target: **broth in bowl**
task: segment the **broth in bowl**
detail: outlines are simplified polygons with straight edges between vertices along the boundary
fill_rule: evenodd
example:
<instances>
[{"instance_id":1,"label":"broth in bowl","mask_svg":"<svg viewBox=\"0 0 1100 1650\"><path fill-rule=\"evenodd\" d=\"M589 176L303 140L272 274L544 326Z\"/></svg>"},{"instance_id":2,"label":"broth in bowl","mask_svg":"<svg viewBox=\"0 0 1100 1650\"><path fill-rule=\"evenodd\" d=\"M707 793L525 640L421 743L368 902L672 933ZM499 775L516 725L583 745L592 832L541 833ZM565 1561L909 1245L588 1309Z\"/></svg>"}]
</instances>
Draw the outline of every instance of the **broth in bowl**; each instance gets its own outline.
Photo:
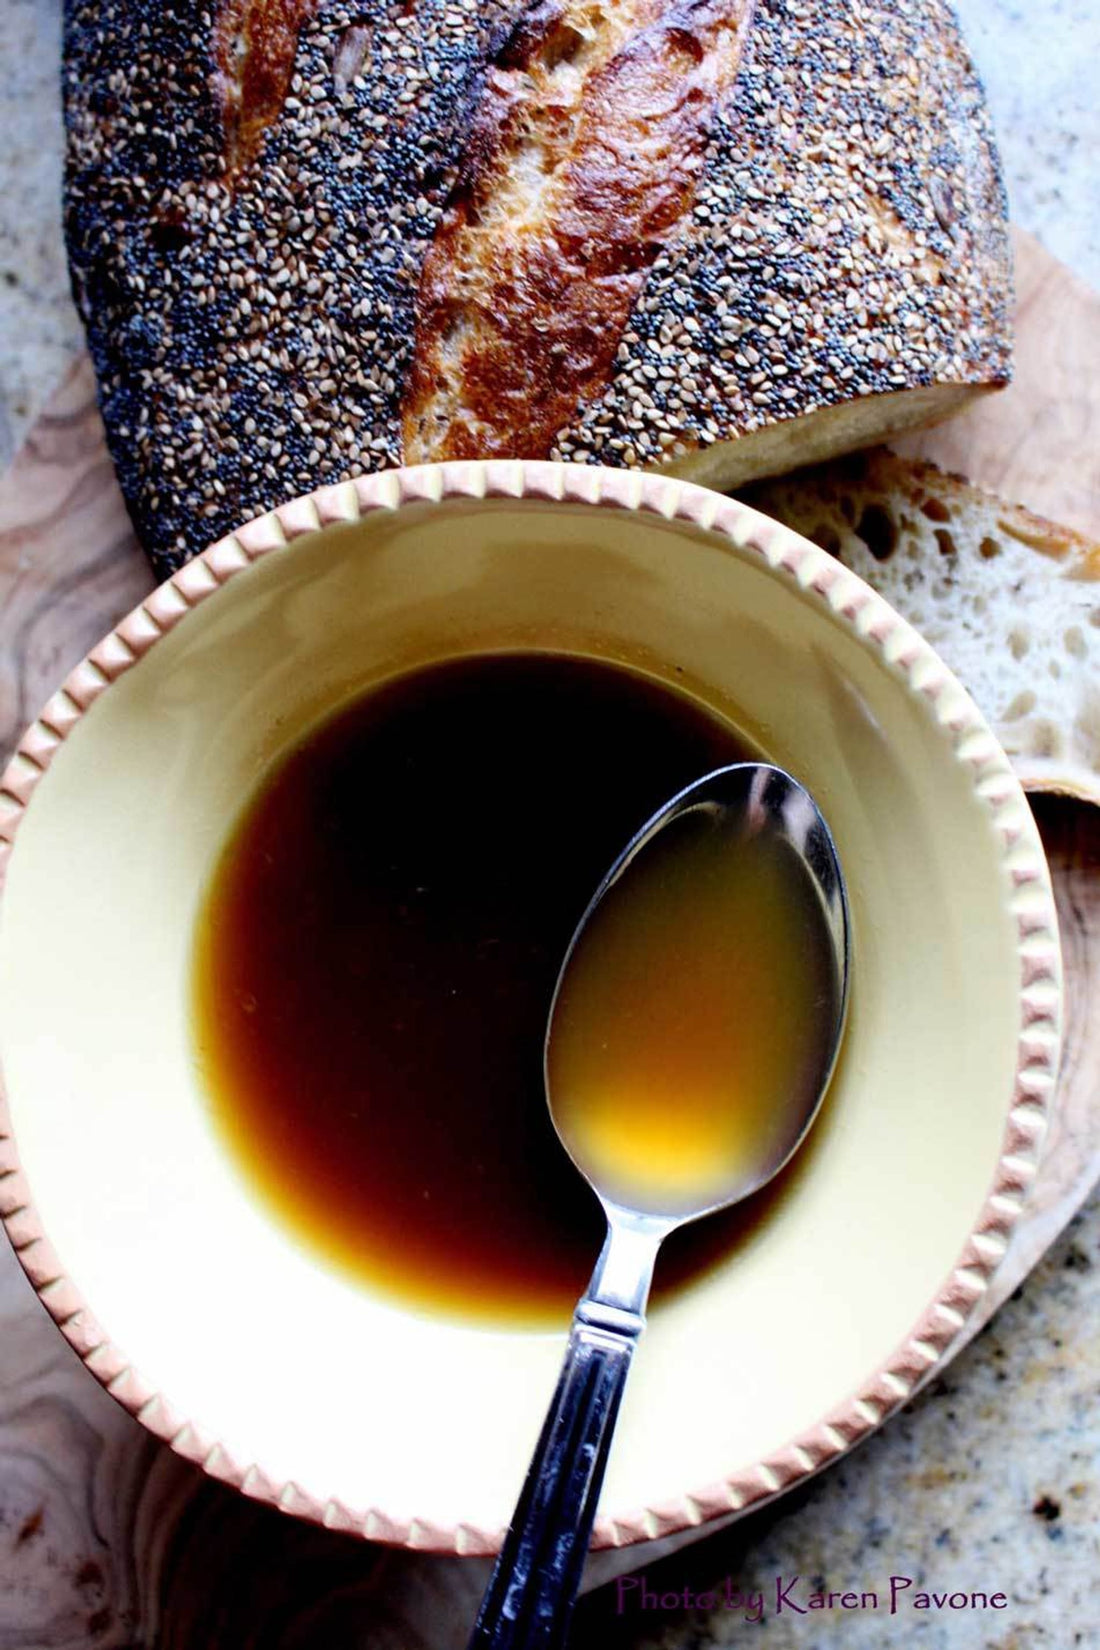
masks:
<instances>
[{"instance_id":1,"label":"broth in bowl","mask_svg":"<svg viewBox=\"0 0 1100 1650\"><path fill-rule=\"evenodd\" d=\"M339 1265L258 1185L253 1150L226 1146L226 1119L196 1051L196 926L223 851L279 769L368 689L435 670L443 657L554 652L653 680L802 781L822 806L852 881L853 1007L828 1105L781 1193L736 1230L736 1263L707 1266L669 1292L650 1320L645 1358L624 1405L595 1543L620 1546L741 1511L837 1454L943 1360L988 1265L974 1238L1007 1229L1057 1055L1058 937L1040 841L1012 771L960 687L878 598L815 548L740 506L662 477L518 463L381 473L287 506L201 557L98 648L31 730L11 770L0 948L1 1157L21 1259L69 1339L121 1404L212 1472L285 1509L378 1539L454 1553L490 1552L514 1504L517 1462L536 1436L561 1352L522 1280L517 1307L472 1307L371 1278L358 1253ZM558 947L637 821L621 819L561 919ZM466 763L462 787L427 799L456 825L476 803ZM455 727L456 750L476 752L485 740L474 719ZM680 781L669 773L638 805L643 815ZM299 967L322 960L298 930ZM469 1176L470 1151L457 1146L456 1174ZM319 1048L323 1024L296 1033Z\"/></svg>"},{"instance_id":2,"label":"broth in bowl","mask_svg":"<svg viewBox=\"0 0 1100 1650\"><path fill-rule=\"evenodd\" d=\"M542 1045L555 981L574 928L611 861L658 806L695 777L750 755L735 728L688 695L633 670L570 654L471 655L399 676L363 694L308 733L260 785L221 856L200 916L195 965L195 1033L200 1063L224 1139L265 1205L310 1247L369 1285L405 1302L483 1320L560 1323L573 1307L600 1246L604 1221L595 1199L564 1153L549 1119L543 1088ZM705 1265L729 1227L685 1238L663 1274L668 1282Z\"/></svg>"}]
</instances>

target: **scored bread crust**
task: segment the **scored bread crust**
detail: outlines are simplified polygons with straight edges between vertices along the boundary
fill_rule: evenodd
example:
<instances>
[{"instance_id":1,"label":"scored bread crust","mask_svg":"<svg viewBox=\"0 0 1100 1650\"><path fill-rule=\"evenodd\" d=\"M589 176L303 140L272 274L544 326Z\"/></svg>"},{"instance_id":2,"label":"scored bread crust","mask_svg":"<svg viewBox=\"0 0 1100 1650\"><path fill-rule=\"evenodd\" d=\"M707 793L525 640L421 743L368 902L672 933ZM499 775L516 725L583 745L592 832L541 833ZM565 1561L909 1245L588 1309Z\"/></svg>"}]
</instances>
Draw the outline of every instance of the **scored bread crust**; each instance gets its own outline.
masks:
<instances>
[{"instance_id":1,"label":"scored bread crust","mask_svg":"<svg viewBox=\"0 0 1100 1650\"><path fill-rule=\"evenodd\" d=\"M221 114L225 140L225 177L230 187L257 158L268 126L277 119L287 97L300 28L318 9L319 0L223 0L215 15L211 44L214 67L212 89Z\"/></svg>"},{"instance_id":2,"label":"scored bread crust","mask_svg":"<svg viewBox=\"0 0 1100 1650\"><path fill-rule=\"evenodd\" d=\"M86 323L111 450L138 533L162 574L248 516L314 486L406 459L501 451L670 467L720 486L781 469L938 417L1008 376L1010 272L1002 189L980 92L946 0L757 0L737 59L748 9L724 0L220 0L206 11L187 0L66 0L64 88L68 139L66 229L75 294ZM519 227L534 224L542 289L527 291Z\"/></svg>"},{"instance_id":3,"label":"scored bread crust","mask_svg":"<svg viewBox=\"0 0 1100 1650\"><path fill-rule=\"evenodd\" d=\"M473 121L466 161L427 256L420 284L417 339L402 411L405 460L546 455L582 403L599 394L607 382L618 344L656 255L689 211L714 115L736 78L752 0L536 0L499 51Z\"/></svg>"}]
</instances>

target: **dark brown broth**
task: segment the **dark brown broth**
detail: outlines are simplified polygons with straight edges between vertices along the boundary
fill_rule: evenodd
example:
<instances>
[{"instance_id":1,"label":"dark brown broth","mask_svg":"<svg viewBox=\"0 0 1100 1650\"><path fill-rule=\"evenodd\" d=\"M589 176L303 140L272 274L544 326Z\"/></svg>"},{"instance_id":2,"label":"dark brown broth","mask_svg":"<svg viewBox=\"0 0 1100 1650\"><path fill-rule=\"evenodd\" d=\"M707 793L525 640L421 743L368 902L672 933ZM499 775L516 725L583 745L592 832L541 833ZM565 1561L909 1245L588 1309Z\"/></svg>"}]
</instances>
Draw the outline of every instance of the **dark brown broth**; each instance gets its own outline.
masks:
<instances>
[{"instance_id":1,"label":"dark brown broth","mask_svg":"<svg viewBox=\"0 0 1100 1650\"><path fill-rule=\"evenodd\" d=\"M272 773L245 811L216 868L198 924L194 979L196 1045L220 1129L265 1204L311 1248L357 1278L404 1302L484 1321L562 1322L586 1281L603 1238L603 1214L552 1132L542 1086L543 1037L555 980L571 935L597 884L628 839L668 797L700 774L750 755L734 729L684 694L619 666L562 655L528 653L463 657L393 680L366 693L312 732ZM747 1221L743 1214L684 1235L662 1274L667 1284L701 1269Z\"/></svg>"}]
</instances>

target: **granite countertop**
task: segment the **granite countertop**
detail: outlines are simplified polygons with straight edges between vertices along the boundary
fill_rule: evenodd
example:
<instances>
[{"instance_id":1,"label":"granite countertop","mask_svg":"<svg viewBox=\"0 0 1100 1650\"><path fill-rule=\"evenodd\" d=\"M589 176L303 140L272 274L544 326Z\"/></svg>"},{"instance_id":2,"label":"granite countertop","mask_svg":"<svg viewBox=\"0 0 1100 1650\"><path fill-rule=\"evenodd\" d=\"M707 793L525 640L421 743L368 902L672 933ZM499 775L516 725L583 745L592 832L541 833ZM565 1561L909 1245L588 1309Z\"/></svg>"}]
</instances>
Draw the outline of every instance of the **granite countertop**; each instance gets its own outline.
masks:
<instances>
[{"instance_id":1,"label":"granite countertop","mask_svg":"<svg viewBox=\"0 0 1100 1650\"><path fill-rule=\"evenodd\" d=\"M1100 1356L1094 1326L1100 1319L1100 1196L1095 1196L1034 1274L941 1380L841 1465L782 1502L648 1571L582 1601L573 1642L586 1650L702 1650L747 1642L759 1630L772 1650L820 1650L917 1644L931 1650L1063 1650L1100 1645L1100 1616L1092 1599L1100 1551L1100 1487L1094 1470L1100 1444ZM1095 171L1100 157L1100 103L1095 94L1094 65L1100 61L1100 8L1086 0L961 0L959 8L988 91L1001 144L1014 218L1088 281L1100 286L1100 215ZM0 469L5 465L82 340L68 292L59 225L61 134L57 81L60 0L0 0L0 100ZM0 1650L48 1650L20 1627L17 1545L28 1538L13 1478L0 1483ZM914 1608L918 1594L967 1594L965 1607ZM834 1595L832 1608L801 1614L815 1588ZM9 1422L11 1395L0 1393L0 1434ZM348 1626L331 1650L361 1643ZM896 1614L890 1614L890 1577L899 1577ZM122 1644L94 1633L80 1642ZM4 1247L0 1269L15 1265Z\"/></svg>"}]
</instances>

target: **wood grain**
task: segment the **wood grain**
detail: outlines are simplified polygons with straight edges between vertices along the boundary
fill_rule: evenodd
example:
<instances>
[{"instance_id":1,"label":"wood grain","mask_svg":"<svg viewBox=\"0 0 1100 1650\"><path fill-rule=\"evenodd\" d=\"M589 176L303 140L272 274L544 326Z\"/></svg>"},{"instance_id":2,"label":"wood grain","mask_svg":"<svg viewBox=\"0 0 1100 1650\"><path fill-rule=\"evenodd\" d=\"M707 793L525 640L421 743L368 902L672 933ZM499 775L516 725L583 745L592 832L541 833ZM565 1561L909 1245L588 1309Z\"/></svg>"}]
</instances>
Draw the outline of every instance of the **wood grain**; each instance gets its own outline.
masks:
<instances>
[{"instance_id":1,"label":"wood grain","mask_svg":"<svg viewBox=\"0 0 1100 1650\"><path fill-rule=\"evenodd\" d=\"M484 1563L388 1551L301 1524L214 1483L153 1440L87 1374L40 1308L6 1244L0 1242L0 1650L357 1650L461 1650L486 1576ZM0 488L0 758L25 722L83 653L153 586L134 539L103 443L90 366L81 360L54 397ZM1100 537L1100 301L1026 237L1019 238L1020 374L1016 387L944 428L900 444ZM1027 1215L965 1341L1019 1283L1080 1204L1100 1172L1100 1041L1089 1019L1100 980L1100 811L1056 798L1038 798L1035 806L1054 872L1067 966L1067 1030L1062 1081L1044 1160ZM601 1558L589 1581L656 1558L657 1548Z\"/></svg>"},{"instance_id":2,"label":"wood grain","mask_svg":"<svg viewBox=\"0 0 1100 1650\"><path fill-rule=\"evenodd\" d=\"M25 726L76 662L154 587L152 573L137 545L105 446L90 360L79 359L47 406L0 485L0 760L5 760Z\"/></svg>"}]
</instances>

